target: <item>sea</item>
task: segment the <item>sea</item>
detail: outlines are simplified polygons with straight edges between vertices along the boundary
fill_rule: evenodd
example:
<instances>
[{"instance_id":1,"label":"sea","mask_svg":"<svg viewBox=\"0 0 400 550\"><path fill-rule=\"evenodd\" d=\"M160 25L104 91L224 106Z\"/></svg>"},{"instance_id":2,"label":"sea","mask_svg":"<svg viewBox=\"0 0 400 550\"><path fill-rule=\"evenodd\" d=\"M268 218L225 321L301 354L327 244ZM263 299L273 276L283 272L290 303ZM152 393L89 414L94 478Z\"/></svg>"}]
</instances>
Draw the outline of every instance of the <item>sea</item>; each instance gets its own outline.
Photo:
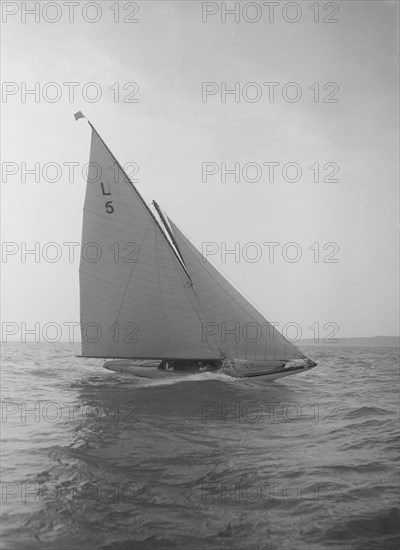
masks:
<instances>
[{"instance_id":1,"label":"sea","mask_svg":"<svg viewBox=\"0 0 400 550\"><path fill-rule=\"evenodd\" d=\"M2 371L2 548L8 550L170 550L386 550L399 548L399 389L398 348L373 347L309 346L301 349L319 365L312 371L270 382L259 379L234 379L222 374L171 375L171 379L150 379L104 370L102 360L79 358L79 343L10 343L3 344Z\"/></svg>"}]
</instances>

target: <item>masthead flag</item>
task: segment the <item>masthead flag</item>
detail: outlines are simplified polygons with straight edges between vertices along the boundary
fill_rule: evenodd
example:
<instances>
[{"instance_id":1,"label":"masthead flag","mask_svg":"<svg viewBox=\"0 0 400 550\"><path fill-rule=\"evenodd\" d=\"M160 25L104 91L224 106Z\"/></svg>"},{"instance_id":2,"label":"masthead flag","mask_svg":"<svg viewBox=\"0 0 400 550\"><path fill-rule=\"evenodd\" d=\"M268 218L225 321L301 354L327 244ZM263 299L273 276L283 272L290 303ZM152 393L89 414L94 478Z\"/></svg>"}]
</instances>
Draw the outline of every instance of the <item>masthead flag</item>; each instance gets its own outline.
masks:
<instances>
[{"instance_id":1,"label":"masthead flag","mask_svg":"<svg viewBox=\"0 0 400 550\"><path fill-rule=\"evenodd\" d=\"M75 119L76 121L81 118L85 118L85 117L81 111L78 111L78 112L74 114Z\"/></svg>"}]
</instances>

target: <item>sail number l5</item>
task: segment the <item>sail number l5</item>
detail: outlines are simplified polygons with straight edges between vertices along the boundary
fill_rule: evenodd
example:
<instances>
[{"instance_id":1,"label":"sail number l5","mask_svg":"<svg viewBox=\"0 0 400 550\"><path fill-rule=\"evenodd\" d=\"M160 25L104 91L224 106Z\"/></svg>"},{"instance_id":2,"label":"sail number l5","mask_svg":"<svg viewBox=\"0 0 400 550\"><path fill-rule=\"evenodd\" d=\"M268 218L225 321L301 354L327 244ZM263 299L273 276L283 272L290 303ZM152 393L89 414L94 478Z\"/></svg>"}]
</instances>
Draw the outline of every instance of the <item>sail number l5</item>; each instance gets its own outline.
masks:
<instances>
[{"instance_id":1,"label":"sail number l5","mask_svg":"<svg viewBox=\"0 0 400 550\"><path fill-rule=\"evenodd\" d=\"M114 212L114 208L112 205L112 201L107 201L105 204L106 211L108 214L112 214ZM109 185L107 185L108 189L109 190L106 190L103 182L101 181L100 183L103 197L104 196L111 196L111 193L109 189Z\"/></svg>"}]
</instances>

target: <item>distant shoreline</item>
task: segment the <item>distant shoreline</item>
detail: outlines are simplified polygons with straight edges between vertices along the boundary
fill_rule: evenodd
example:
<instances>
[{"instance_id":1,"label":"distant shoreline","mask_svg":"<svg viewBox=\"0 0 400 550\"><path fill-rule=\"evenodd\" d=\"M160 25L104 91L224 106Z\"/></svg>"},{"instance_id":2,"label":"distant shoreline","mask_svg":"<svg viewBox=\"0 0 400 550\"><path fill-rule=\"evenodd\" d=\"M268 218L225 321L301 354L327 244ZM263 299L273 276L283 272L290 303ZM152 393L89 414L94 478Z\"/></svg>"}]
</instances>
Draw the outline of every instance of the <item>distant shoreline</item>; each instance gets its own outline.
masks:
<instances>
[{"instance_id":1,"label":"distant shoreline","mask_svg":"<svg viewBox=\"0 0 400 550\"><path fill-rule=\"evenodd\" d=\"M295 344L298 345L312 345L319 346L317 345L336 346L347 346L380 347L400 347L400 338L396 336L375 336L373 337L359 337L337 338L337 342L331 341L327 338L322 340L321 338L319 342L315 342L313 338L302 339Z\"/></svg>"}]
</instances>

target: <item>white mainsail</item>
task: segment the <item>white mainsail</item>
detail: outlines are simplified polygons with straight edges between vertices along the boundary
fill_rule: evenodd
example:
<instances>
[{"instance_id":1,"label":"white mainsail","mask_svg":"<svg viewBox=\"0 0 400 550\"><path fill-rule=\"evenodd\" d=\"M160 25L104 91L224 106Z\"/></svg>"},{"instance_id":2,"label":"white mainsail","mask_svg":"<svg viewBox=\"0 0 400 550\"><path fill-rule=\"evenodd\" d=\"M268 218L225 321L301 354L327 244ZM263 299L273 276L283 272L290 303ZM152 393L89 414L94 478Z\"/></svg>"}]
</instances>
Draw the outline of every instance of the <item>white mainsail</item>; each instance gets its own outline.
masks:
<instances>
[{"instance_id":1,"label":"white mainsail","mask_svg":"<svg viewBox=\"0 0 400 550\"><path fill-rule=\"evenodd\" d=\"M209 340L215 343L226 357L255 361L270 360L287 360L302 359L306 357L290 342L229 283L202 255L172 221L168 220L202 308L202 314L205 321L203 325L203 335Z\"/></svg>"},{"instance_id":2,"label":"white mainsail","mask_svg":"<svg viewBox=\"0 0 400 550\"><path fill-rule=\"evenodd\" d=\"M174 358L220 358L222 354L210 338L205 342L202 335L203 321L200 307L190 281L174 251L147 206L92 125L90 164L91 170L88 178L84 209L82 239L82 252L80 266L80 291L82 350L84 356L97 357L157 359Z\"/></svg>"}]
</instances>

